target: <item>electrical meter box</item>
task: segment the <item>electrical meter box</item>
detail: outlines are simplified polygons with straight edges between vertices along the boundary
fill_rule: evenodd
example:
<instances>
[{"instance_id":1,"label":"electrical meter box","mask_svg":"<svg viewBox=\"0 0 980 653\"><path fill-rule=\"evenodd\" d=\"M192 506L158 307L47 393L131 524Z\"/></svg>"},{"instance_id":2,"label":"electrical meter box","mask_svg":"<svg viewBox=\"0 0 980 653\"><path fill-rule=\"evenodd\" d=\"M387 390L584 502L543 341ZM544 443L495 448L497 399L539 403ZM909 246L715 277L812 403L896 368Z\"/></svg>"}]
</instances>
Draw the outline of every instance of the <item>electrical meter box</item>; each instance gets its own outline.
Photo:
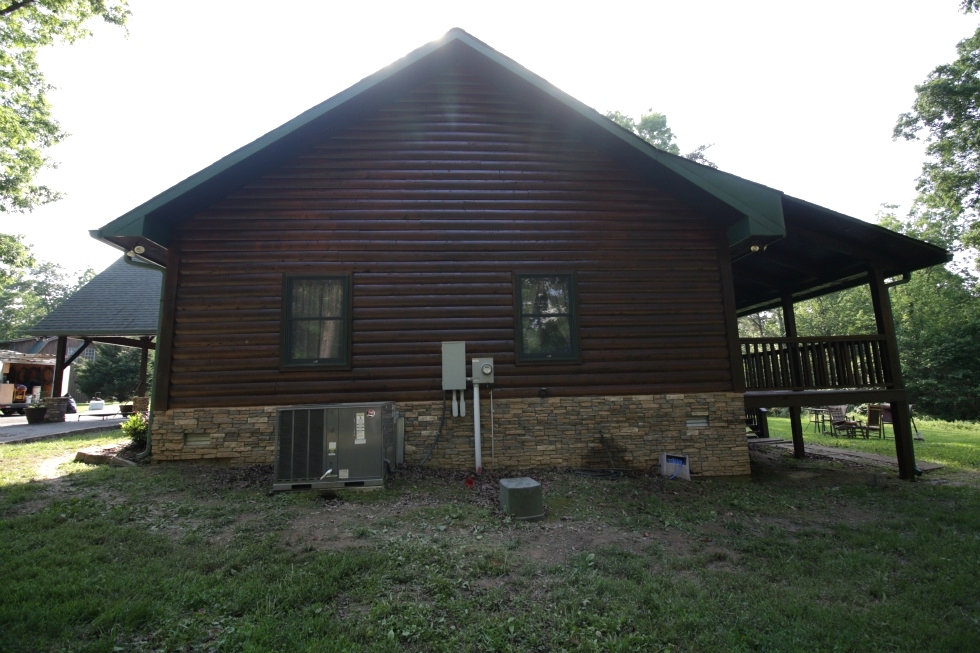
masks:
<instances>
[{"instance_id":1,"label":"electrical meter box","mask_svg":"<svg viewBox=\"0 0 980 653\"><path fill-rule=\"evenodd\" d=\"M466 365L465 342L457 341L442 342L442 384L443 390L466 390Z\"/></svg>"},{"instance_id":2,"label":"electrical meter box","mask_svg":"<svg viewBox=\"0 0 980 653\"><path fill-rule=\"evenodd\" d=\"M307 406L278 409L273 491L303 489L339 489L357 487L379 487L383 485L389 467L395 465L400 458L397 448L396 425L397 416L393 402Z\"/></svg>"},{"instance_id":3,"label":"electrical meter box","mask_svg":"<svg viewBox=\"0 0 980 653\"><path fill-rule=\"evenodd\" d=\"M499 480L501 508L505 514L517 520L532 521L542 520L544 516L542 490L540 483L530 478L517 478L503 479Z\"/></svg>"},{"instance_id":4,"label":"electrical meter box","mask_svg":"<svg viewBox=\"0 0 980 653\"><path fill-rule=\"evenodd\" d=\"M472 379L474 384L494 384L494 358L474 358L472 361Z\"/></svg>"}]
</instances>

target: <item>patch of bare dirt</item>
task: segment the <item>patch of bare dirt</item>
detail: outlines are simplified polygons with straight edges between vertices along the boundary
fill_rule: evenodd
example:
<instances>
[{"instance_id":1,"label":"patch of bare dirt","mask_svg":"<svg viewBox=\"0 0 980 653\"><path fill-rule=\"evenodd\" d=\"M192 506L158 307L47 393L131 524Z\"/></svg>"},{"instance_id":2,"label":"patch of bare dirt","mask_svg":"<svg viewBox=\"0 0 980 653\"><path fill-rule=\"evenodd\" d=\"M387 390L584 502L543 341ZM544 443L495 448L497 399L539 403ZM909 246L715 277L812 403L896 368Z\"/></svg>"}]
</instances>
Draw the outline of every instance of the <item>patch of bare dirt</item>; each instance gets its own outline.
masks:
<instances>
[{"instance_id":1,"label":"patch of bare dirt","mask_svg":"<svg viewBox=\"0 0 980 653\"><path fill-rule=\"evenodd\" d=\"M892 482L899 482L897 469L885 468L849 460L841 460L807 452L803 461L794 458L791 451L783 448L767 446L749 446L752 480L756 482L795 487L822 488L856 485L886 485Z\"/></svg>"},{"instance_id":2,"label":"patch of bare dirt","mask_svg":"<svg viewBox=\"0 0 980 653\"><path fill-rule=\"evenodd\" d=\"M570 474L562 470L546 470L494 472L486 471L477 479L467 472L433 469L408 469L399 471L395 482L450 490L451 499L438 493L412 492L393 502L380 501L366 505L349 503L328 495L316 508L293 519L284 532L284 540L295 550L337 550L352 546L366 546L381 540L417 535L449 539L462 546L503 548L513 550L514 554L542 565L562 564L578 555L604 548L640 550L657 543L668 552L685 551L690 545L688 536L678 529L660 529L650 532L637 532L611 526L602 519L563 517L559 520L527 521L509 521L500 509L499 482L501 478L529 476L541 482L547 511L549 491L558 476ZM465 519L443 523L426 522L419 515L428 509L441 507L444 512L455 512L454 505L463 513L467 507L481 507L497 515L501 520L493 527L475 530Z\"/></svg>"},{"instance_id":3,"label":"patch of bare dirt","mask_svg":"<svg viewBox=\"0 0 980 653\"><path fill-rule=\"evenodd\" d=\"M527 475L541 482L546 506L563 498L557 487L567 487L569 470L487 471L476 479L469 472L416 468L402 469L389 479L389 485L427 488L405 492L396 499L352 503L327 494L308 503L289 503L286 520L280 525L284 543L295 551L338 550L413 536L450 538L460 546L510 551L514 555L545 566L563 564L581 554L607 548L638 552L657 545L669 556L703 555L709 566L723 568L737 563L738 553L725 549L726 519L723 513L699 525L696 536L674 526L632 530L612 526L600 500L595 518L589 513L535 522L508 521L500 511L499 479ZM824 505L844 500L833 490L846 485L886 484L893 482L882 470L849 463L797 461L786 451L767 447L751 447L752 482L772 486L774 497L780 497L779 487L805 488L820 491ZM243 501L257 501L249 492L270 493L273 482L272 465L237 467L213 465L179 465L181 481L202 503L231 501L227 490L244 490ZM792 533L830 527L831 523L873 521L875 514L858 514L850 504L842 514L831 515L824 509L788 506L784 517L767 516L751 528L775 528ZM635 508L644 510L645 496L669 501L673 495L688 502L708 492L708 484L671 481L637 473L639 495ZM146 514L139 517L178 536L195 526L206 527L206 520L195 516L174 518L171 496L145 496ZM211 542L230 544L237 529L259 529L257 520L268 518L236 509L231 520L206 533ZM501 518L488 527L484 519L479 531L466 519L467 507L486 509ZM67 456L43 462L37 476L58 484L58 468L72 457ZM141 450L120 444L98 450L135 461ZM462 516L445 519L457 505ZM106 491L107 504L118 499ZM519 581L502 576L497 582Z\"/></svg>"},{"instance_id":4,"label":"patch of bare dirt","mask_svg":"<svg viewBox=\"0 0 980 653\"><path fill-rule=\"evenodd\" d=\"M62 465L72 460L75 454L68 454L63 456L44 460L38 467L36 474L32 480L51 480L59 477L63 474L59 469Z\"/></svg>"}]
</instances>

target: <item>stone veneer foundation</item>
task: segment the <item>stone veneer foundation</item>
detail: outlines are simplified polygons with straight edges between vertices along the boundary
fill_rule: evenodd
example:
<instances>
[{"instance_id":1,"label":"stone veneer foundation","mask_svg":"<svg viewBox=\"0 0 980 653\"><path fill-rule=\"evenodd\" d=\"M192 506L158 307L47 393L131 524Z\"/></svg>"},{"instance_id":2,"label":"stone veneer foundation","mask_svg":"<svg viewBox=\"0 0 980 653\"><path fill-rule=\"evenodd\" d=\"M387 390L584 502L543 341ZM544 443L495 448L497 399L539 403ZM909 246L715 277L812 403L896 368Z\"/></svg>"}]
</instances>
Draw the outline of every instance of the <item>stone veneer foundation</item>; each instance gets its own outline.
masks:
<instances>
[{"instance_id":1,"label":"stone veneer foundation","mask_svg":"<svg viewBox=\"0 0 980 653\"><path fill-rule=\"evenodd\" d=\"M570 397L494 400L492 412L488 395L484 392L481 410L483 466L487 469L524 469L542 467L629 468L643 471L657 465L661 451L689 455L692 474L706 476L744 475L750 472L744 424L743 396L737 393L678 394L613 397ZM275 454L276 407L174 409L153 414L152 447L154 461L195 460L243 464L273 463ZM432 446L444 411L442 402L403 402L395 404L405 420L405 461L410 464L420 462ZM434 467L464 469L474 468L473 418L471 404L466 417L453 418L449 410L439 439L427 464Z\"/></svg>"}]
</instances>

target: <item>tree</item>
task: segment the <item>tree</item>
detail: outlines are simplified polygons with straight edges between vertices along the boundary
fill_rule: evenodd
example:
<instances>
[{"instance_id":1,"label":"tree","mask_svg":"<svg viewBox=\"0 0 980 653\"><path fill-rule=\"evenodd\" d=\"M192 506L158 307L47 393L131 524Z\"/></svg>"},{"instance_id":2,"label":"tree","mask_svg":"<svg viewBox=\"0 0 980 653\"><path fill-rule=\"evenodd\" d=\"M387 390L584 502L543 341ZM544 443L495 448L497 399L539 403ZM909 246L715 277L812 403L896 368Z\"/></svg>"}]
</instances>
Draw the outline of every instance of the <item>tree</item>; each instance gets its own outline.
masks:
<instances>
[{"instance_id":1,"label":"tree","mask_svg":"<svg viewBox=\"0 0 980 653\"><path fill-rule=\"evenodd\" d=\"M123 347L96 342L96 357L94 361L84 361L77 373L76 382L80 391L91 396L99 394L105 398L115 397L122 402L133 396L140 382L139 376L142 350L130 347ZM152 377L152 370L147 374Z\"/></svg>"},{"instance_id":2,"label":"tree","mask_svg":"<svg viewBox=\"0 0 980 653\"><path fill-rule=\"evenodd\" d=\"M48 262L37 262L30 251L21 241L21 236L0 235L0 306L4 307L0 315L0 340L9 340L25 336L27 330L93 277L96 273L90 268L76 277L68 273L59 265Z\"/></svg>"},{"instance_id":3,"label":"tree","mask_svg":"<svg viewBox=\"0 0 980 653\"><path fill-rule=\"evenodd\" d=\"M30 252L29 247L22 243L23 235L14 236L0 233L0 289L16 280L20 279L27 270L35 264L33 257Z\"/></svg>"},{"instance_id":4,"label":"tree","mask_svg":"<svg viewBox=\"0 0 980 653\"><path fill-rule=\"evenodd\" d=\"M85 26L90 19L99 17L111 24L124 25L130 14L126 0L0 0L0 122L0 212L23 211L59 198L58 194L49 188L35 184L35 178L41 168L52 163L44 152L65 137L52 113L46 94L51 88L46 82L36 60L38 49L57 42L72 43L91 34Z\"/></svg>"},{"instance_id":5,"label":"tree","mask_svg":"<svg viewBox=\"0 0 980 653\"><path fill-rule=\"evenodd\" d=\"M918 182L921 204L951 220L965 222L964 243L975 246L980 243L980 223L977 219L977 212L980 207L980 28L974 34L957 45L958 58L953 63L937 66L922 84L915 87L917 95L911 111L900 116L894 129L893 137L915 140L925 136L927 159ZM960 7L968 14L980 9L980 0L963 0Z\"/></svg>"},{"instance_id":6,"label":"tree","mask_svg":"<svg viewBox=\"0 0 980 653\"><path fill-rule=\"evenodd\" d=\"M975 346L980 338L980 297L977 277L968 265L955 263L942 267L935 267L914 273L909 283L895 286L890 293L905 386L917 411L946 420L980 420L980 350ZM946 209L931 206L928 197L920 197L904 221L889 212L879 213L879 224L912 237L924 239L953 251L961 250L962 223L950 218Z\"/></svg>"},{"instance_id":7,"label":"tree","mask_svg":"<svg viewBox=\"0 0 980 653\"><path fill-rule=\"evenodd\" d=\"M980 349L975 344L980 341L980 301L964 278L940 267L917 272L909 283L892 289L893 311L896 317L896 331L905 383L911 401L919 412L947 420L980 420Z\"/></svg>"},{"instance_id":8,"label":"tree","mask_svg":"<svg viewBox=\"0 0 980 653\"><path fill-rule=\"evenodd\" d=\"M649 113L643 114L638 122L631 117L617 111L608 112L605 116L622 127L639 136L655 147L672 154L680 155L680 148L674 142L675 136L672 131L667 125L667 118L665 114L653 112L650 108ZM718 167L705 157L704 152L712 145L702 145L683 157L713 168Z\"/></svg>"}]
</instances>

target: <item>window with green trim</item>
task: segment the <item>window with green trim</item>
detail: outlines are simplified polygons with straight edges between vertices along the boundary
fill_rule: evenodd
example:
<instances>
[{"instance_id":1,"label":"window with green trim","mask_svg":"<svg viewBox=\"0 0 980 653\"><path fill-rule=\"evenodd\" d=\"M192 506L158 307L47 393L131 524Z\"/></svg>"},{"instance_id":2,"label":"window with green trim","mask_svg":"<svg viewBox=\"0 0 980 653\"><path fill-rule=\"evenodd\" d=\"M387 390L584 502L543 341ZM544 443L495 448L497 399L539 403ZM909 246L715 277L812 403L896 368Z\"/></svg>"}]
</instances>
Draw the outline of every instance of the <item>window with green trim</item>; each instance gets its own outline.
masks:
<instances>
[{"instance_id":1,"label":"window with green trim","mask_svg":"<svg viewBox=\"0 0 980 653\"><path fill-rule=\"evenodd\" d=\"M578 342L574 295L573 274L520 274L516 276L518 324L518 351L519 361L578 360Z\"/></svg>"},{"instance_id":2,"label":"window with green trim","mask_svg":"<svg viewBox=\"0 0 980 653\"><path fill-rule=\"evenodd\" d=\"M285 279L284 298L283 344L283 365L348 365L350 352L350 301L349 278L345 276L321 276L317 277L289 277Z\"/></svg>"}]
</instances>

